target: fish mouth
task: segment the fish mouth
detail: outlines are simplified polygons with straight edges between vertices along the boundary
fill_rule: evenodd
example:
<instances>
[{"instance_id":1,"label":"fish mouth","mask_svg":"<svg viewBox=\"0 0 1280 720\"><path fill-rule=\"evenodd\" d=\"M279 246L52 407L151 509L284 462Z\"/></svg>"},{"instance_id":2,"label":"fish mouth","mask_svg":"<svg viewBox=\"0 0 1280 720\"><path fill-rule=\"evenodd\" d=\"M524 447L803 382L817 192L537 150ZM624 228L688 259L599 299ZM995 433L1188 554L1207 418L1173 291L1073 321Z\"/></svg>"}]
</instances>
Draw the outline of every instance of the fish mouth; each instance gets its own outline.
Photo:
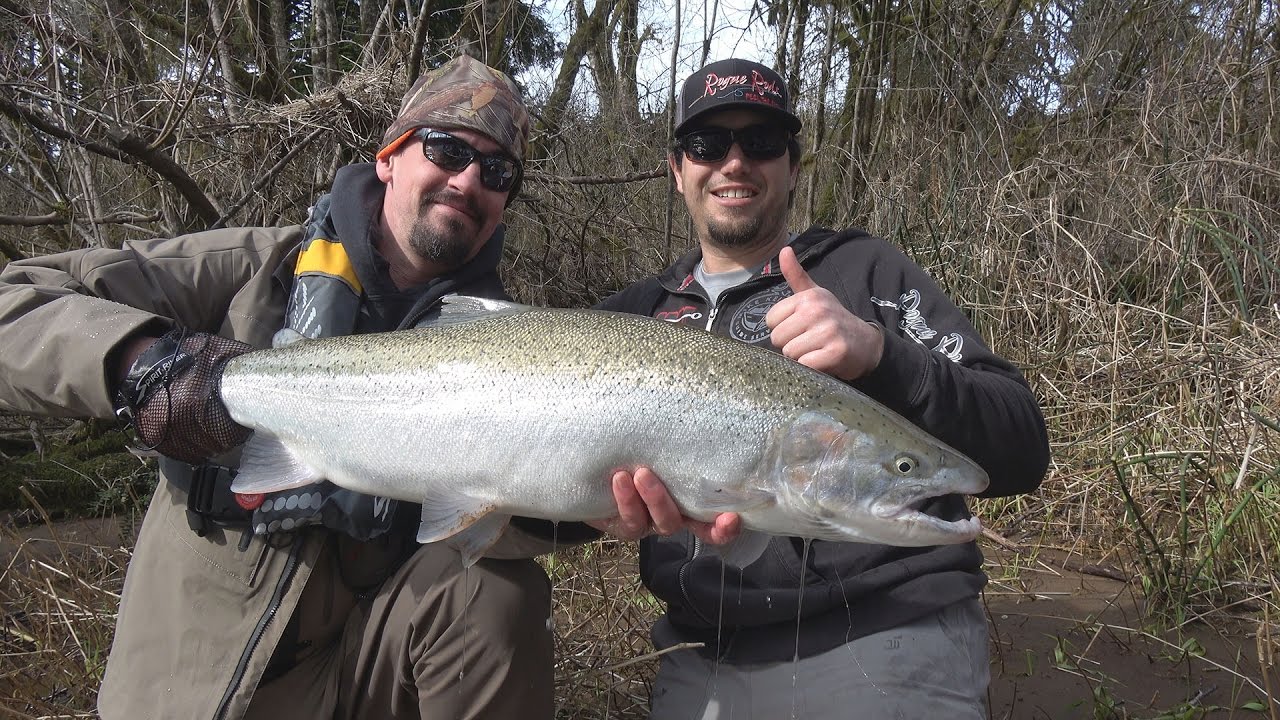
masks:
<instances>
[{"instance_id":1,"label":"fish mouth","mask_svg":"<svg viewBox=\"0 0 1280 720\"><path fill-rule=\"evenodd\" d=\"M876 533L879 541L887 544L906 546L922 546L946 544L955 544L976 540L982 529L981 521L975 516L959 520L945 520L922 510L934 498L924 498L906 505L896 504L878 504L870 508L870 514L880 521ZM854 533L859 531L850 528Z\"/></svg>"},{"instance_id":2,"label":"fish mouth","mask_svg":"<svg viewBox=\"0 0 1280 720\"><path fill-rule=\"evenodd\" d=\"M942 534L953 539L946 542L963 542L976 539L981 533L982 527L979 517L973 516L966 519L952 521L944 520L915 508L907 507L889 519L896 522L916 526L925 532Z\"/></svg>"},{"instance_id":3,"label":"fish mouth","mask_svg":"<svg viewBox=\"0 0 1280 720\"><path fill-rule=\"evenodd\" d=\"M826 531L820 535L825 539L847 542L862 542L904 547L924 547L959 544L975 541L982 533L982 522L975 516L963 520L949 521L921 512L902 508L896 515L878 518L878 522L849 526L839 523L825 522Z\"/></svg>"}]
</instances>

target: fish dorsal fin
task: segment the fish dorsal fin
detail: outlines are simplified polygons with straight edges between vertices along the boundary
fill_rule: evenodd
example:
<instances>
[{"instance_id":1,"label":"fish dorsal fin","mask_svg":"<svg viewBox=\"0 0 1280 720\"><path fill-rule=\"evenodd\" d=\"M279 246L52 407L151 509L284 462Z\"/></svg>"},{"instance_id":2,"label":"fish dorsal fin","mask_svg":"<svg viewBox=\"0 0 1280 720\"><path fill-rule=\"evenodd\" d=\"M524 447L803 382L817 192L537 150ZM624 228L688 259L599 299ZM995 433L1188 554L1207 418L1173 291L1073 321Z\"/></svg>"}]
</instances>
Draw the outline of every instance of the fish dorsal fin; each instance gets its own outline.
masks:
<instances>
[{"instance_id":1,"label":"fish dorsal fin","mask_svg":"<svg viewBox=\"0 0 1280 720\"><path fill-rule=\"evenodd\" d=\"M323 476L304 462L275 437L260 430L255 432L243 449L239 469L232 484L233 492L244 494L274 492L296 488L322 480Z\"/></svg>"},{"instance_id":2,"label":"fish dorsal fin","mask_svg":"<svg viewBox=\"0 0 1280 720\"><path fill-rule=\"evenodd\" d=\"M535 309L529 306L507 301L461 295L449 295L443 297L440 304L418 323L415 327L437 327L470 323L477 320L522 313Z\"/></svg>"},{"instance_id":3,"label":"fish dorsal fin","mask_svg":"<svg viewBox=\"0 0 1280 720\"><path fill-rule=\"evenodd\" d=\"M473 523L463 530L448 538L445 542L460 553L464 567L470 567L488 551L499 539L507 527L511 516L506 514L491 512Z\"/></svg>"},{"instance_id":4,"label":"fish dorsal fin","mask_svg":"<svg viewBox=\"0 0 1280 720\"><path fill-rule=\"evenodd\" d=\"M762 556L771 540L772 536L767 533L743 529L733 542L720 546L709 545L705 543L698 543L698 557L712 551L719 555L721 559L725 564L738 568L744 568L754 562Z\"/></svg>"}]
</instances>

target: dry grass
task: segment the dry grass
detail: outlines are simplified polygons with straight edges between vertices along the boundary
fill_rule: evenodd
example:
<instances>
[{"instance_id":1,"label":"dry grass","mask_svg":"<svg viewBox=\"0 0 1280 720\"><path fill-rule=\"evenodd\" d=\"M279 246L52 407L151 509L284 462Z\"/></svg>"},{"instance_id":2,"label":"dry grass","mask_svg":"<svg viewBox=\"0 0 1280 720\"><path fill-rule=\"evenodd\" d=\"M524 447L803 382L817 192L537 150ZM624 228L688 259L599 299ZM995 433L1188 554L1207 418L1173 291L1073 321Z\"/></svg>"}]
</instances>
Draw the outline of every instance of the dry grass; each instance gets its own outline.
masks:
<instances>
[{"instance_id":1,"label":"dry grass","mask_svg":"<svg viewBox=\"0 0 1280 720\"><path fill-rule=\"evenodd\" d=\"M129 548L122 545L106 546L64 540L56 529L45 539L23 539L6 528L2 544L6 552L0 554L5 564L0 579L0 605L5 609L0 621L0 716L25 717L95 717L94 702L110 646Z\"/></svg>"},{"instance_id":2,"label":"dry grass","mask_svg":"<svg viewBox=\"0 0 1280 720\"><path fill-rule=\"evenodd\" d=\"M0 583L0 718L96 717L93 709L113 631L116 610L130 553L127 542L101 544L119 525L112 524L48 525L49 532L3 530L0 556L4 562ZM608 541L562 551L543 560L555 587L553 611L556 637L558 718L643 718L648 710L649 680L657 667L648 638L648 627L659 614L658 604L639 583L634 545ZM94 539L76 537L93 530Z\"/></svg>"}]
</instances>

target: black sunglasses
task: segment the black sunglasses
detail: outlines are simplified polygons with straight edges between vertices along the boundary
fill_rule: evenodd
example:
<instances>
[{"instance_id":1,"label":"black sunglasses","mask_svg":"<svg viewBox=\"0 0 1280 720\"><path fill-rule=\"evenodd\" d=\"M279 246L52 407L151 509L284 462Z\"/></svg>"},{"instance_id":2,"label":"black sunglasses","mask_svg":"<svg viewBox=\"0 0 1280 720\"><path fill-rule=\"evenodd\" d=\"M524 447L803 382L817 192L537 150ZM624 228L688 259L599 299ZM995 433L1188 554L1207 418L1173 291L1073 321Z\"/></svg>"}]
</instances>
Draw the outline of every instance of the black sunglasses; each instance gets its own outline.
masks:
<instances>
[{"instance_id":1,"label":"black sunglasses","mask_svg":"<svg viewBox=\"0 0 1280 720\"><path fill-rule=\"evenodd\" d=\"M735 141L748 159L759 161L781 158L787 151L791 133L778 125L757 124L735 130L721 127L707 127L687 133L676 139L676 147L694 162L716 162L724 159Z\"/></svg>"},{"instance_id":2,"label":"black sunglasses","mask_svg":"<svg viewBox=\"0 0 1280 720\"><path fill-rule=\"evenodd\" d=\"M423 127L413 134L420 139L424 156L435 165L451 172L460 172L474 161L479 161L481 186L497 192L508 192L516 185L522 175L522 166L518 161L503 153L483 153L464 141L445 132Z\"/></svg>"}]
</instances>

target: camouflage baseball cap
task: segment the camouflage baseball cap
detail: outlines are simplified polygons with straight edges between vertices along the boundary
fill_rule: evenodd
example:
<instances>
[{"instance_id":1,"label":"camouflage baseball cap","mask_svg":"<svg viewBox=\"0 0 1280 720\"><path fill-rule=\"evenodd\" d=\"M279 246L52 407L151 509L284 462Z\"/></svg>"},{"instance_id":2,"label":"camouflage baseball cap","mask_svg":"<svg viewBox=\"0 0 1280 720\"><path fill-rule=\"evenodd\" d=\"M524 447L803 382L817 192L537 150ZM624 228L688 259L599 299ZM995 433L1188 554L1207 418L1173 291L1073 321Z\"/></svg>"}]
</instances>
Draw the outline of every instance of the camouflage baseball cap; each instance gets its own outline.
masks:
<instances>
[{"instance_id":1,"label":"camouflage baseball cap","mask_svg":"<svg viewBox=\"0 0 1280 720\"><path fill-rule=\"evenodd\" d=\"M398 115L384 135L377 157L383 159L391 155L416 130L423 127L443 129L457 128L468 129L488 136L516 160L523 160L527 149L530 121L520 90L508 76L466 55L461 55L419 78L404 97Z\"/></svg>"}]
</instances>

